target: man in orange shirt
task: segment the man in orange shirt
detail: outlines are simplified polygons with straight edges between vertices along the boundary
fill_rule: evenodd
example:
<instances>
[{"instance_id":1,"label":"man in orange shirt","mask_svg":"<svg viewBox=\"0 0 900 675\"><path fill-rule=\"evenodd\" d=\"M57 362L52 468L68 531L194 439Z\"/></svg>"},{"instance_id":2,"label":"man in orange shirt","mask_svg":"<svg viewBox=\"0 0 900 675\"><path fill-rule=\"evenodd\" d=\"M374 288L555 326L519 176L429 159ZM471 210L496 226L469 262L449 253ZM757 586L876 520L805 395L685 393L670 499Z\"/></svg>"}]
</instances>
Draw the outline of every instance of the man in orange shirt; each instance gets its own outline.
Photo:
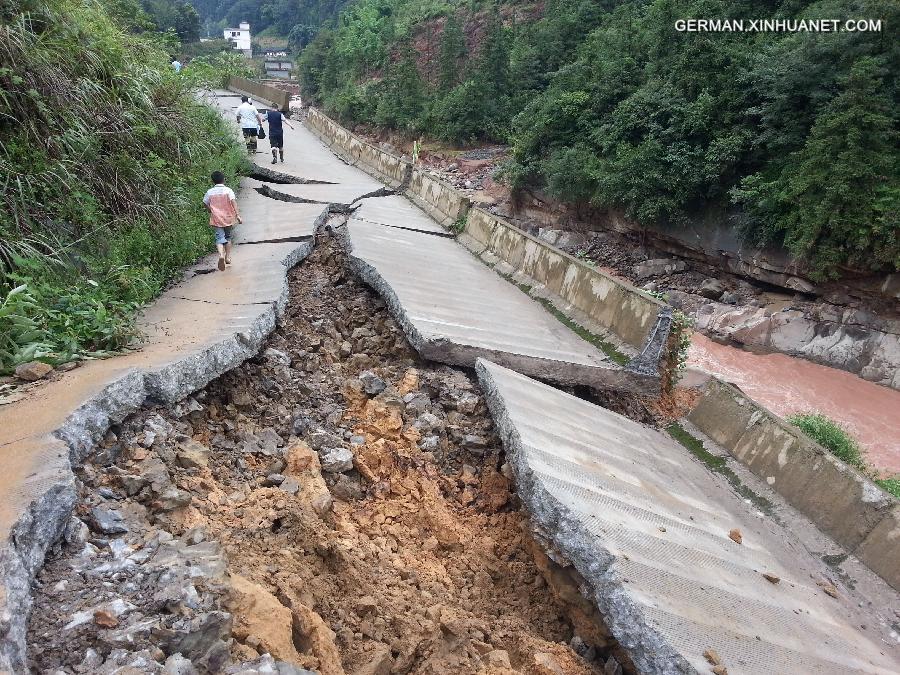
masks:
<instances>
[{"instance_id":1,"label":"man in orange shirt","mask_svg":"<svg viewBox=\"0 0 900 675\"><path fill-rule=\"evenodd\" d=\"M210 225L215 228L215 236L217 248L219 253L218 268L221 272L226 269L226 265L231 263L232 239L232 227L237 223L242 223L234 192L224 184L225 178L221 171L214 171L211 176L214 186L207 191L203 199L206 208L210 214Z\"/></svg>"}]
</instances>

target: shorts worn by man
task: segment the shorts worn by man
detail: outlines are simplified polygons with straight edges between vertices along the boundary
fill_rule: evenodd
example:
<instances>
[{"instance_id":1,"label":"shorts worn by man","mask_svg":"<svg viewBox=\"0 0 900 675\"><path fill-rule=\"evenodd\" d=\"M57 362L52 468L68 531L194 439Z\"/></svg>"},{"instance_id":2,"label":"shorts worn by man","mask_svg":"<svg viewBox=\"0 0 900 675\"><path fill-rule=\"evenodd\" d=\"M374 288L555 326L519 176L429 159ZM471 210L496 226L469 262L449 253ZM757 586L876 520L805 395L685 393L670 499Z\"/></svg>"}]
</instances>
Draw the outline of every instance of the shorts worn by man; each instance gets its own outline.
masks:
<instances>
[{"instance_id":1,"label":"shorts worn by man","mask_svg":"<svg viewBox=\"0 0 900 675\"><path fill-rule=\"evenodd\" d=\"M262 115L258 111L253 105L251 105L247 96L241 96L242 104L237 108L236 117L241 127L243 135L246 140L248 151L256 153L258 130L263 119Z\"/></svg>"},{"instance_id":2,"label":"shorts worn by man","mask_svg":"<svg viewBox=\"0 0 900 675\"><path fill-rule=\"evenodd\" d=\"M222 172L216 171L211 176L214 186L207 191L203 199L205 206L210 214L210 224L215 230L215 237L217 249L219 254L218 269L222 271L226 270L226 265L231 264L232 238L232 227L237 223L242 223L234 192L223 183L225 179Z\"/></svg>"},{"instance_id":3,"label":"shorts worn by man","mask_svg":"<svg viewBox=\"0 0 900 675\"><path fill-rule=\"evenodd\" d=\"M269 136L270 146L272 153L272 164L276 163L278 154L280 154L281 162L284 163L284 145L283 128L282 123L286 124L293 130L294 128L278 110L268 110L266 117L269 127Z\"/></svg>"}]
</instances>

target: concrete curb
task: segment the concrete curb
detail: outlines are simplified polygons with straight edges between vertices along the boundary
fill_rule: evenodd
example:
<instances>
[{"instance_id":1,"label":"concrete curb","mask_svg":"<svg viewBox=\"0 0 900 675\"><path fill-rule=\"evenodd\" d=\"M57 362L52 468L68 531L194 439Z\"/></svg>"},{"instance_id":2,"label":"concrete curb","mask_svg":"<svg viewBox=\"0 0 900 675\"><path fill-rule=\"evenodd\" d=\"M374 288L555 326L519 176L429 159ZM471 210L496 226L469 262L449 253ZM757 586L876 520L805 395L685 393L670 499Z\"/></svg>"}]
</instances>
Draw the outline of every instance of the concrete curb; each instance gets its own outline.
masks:
<instances>
[{"instance_id":1,"label":"concrete curb","mask_svg":"<svg viewBox=\"0 0 900 675\"><path fill-rule=\"evenodd\" d=\"M665 314L666 304L641 292L635 287L587 265L562 251L530 235L508 222L476 206L469 213L461 241L478 256L489 252L508 264L533 285L537 294L557 300L554 304L572 309L605 328L605 332L627 351L640 353L648 361L648 343L665 323L663 346L671 329L671 316ZM658 347L652 356L659 362L665 355Z\"/></svg>"},{"instance_id":2,"label":"concrete curb","mask_svg":"<svg viewBox=\"0 0 900 675\"><path fill-rule=\"evenodd\" d=\"M701 432L720 445L780 494L792 505L894 588L900 589L900 501L882 490L868 478L835 457L795 427L744 395L738 388L713 377L706 385L698 403L686 417Z\"/></svg>"},{"instance_id":3,"label":"concrete curb","mask_svg":"<svg viewBox=\"0 0 900 675\"><path fill-rule=\"evenodd\" d=\"M413 168L411 163L399 157L381 150L367 141L361 139L314 108L310 108L306 121L307 127L339 157L349 164L360 169L394 189L405 189L410 182Z\"/></svg>"},{"instance_id":4,"label":"concrete curb","mask_svg":"<svg viewBox=\"0 0 900 675\"><path fill-rule=\"evenodd\" d=\"M40 474L29 478L30 485L20 491L31 496L31 500L15 520L9 534L0 545L0 671L20 672L25 669L27 620L32 602L30 588L35 575L42 565L47 551L61 536L74 506L76 495L74 469L94 448L97 442L113 423L119 422L148 402L174 403L239 365L257 353L286 307L289 294L287 276L290 269L309 255L313 248L313 241L300 242L280 260L283 266L282 288L278 298L270 304L249 305L248 310L256 312L249 327L209 344L199 351L158 369L133 369L114 380L75 409L51 435L39 438L26 438L8 445L4 450L39 454L42 458ZM317 232L328 218L330 209L326 208L314 223Z\"/></svg>"},{"instance_id":5,"label":"concrete curb","mask_svg":"<svg viewBox=\"0 0 900 675\"><path fill-rule=\"evenodd\" d=\"M472 203L470 199L447 183L436 178L419 169L413 168L408 188L404 194L415 204L440 224L448 229L456 223L466 219L472 207Z\"/></svg>"},{"instance_id":6,"label":"concrete curb","mask_svg":"<svg viewBox=\"0 0 900 675\"><path fill-rule=\"evenodd\" d=\"M238 93L246 95L272 104L280 110L286 112L289 110L289 106L291 95L286 91L244 78L232 76L228 80L228 88Z\"/></svg>"},{"instance_id":7,"label":"concrete curb","mask_svg":"<svg viewBox=\"0 0 900 675\"><path fill-rule=\"evenodd\" d=\"M608 623L608 627L632 659L639 672L666 675L694 674L698 672L664 639L646 619L640 608L630 599L613 567L615 556L612 552L598 550L597 540L585 528L582 520L548 492L537 478L526 459L519 433L509 416L505 400L483 360L479 359L476 364L476 371L493 420L506 452L506 457L513 469L516 492L525 504L532 522L552 559L571 562L585 580L587 588L581 589L595 604Z\"/></svg>"}]
</instances>

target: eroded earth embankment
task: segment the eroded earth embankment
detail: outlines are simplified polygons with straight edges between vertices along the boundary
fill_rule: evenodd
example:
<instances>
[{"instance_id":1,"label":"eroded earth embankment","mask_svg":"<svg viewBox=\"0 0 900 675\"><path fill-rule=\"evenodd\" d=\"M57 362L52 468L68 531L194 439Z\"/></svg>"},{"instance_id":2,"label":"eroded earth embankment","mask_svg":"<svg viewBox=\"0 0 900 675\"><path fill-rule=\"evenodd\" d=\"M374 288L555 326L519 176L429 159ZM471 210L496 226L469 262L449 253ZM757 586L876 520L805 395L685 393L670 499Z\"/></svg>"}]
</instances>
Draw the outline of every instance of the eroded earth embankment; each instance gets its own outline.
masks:
<instances>
[{"instance_id":1,"label":"eroded earth embankment","mask_svg":"<svg viewBox=\"0 0 900 675\"><path fill-rule=\"evenodd\" d=\"M533 543L478 384L472 372L423 362L410 347L381 300L355 278L336 239L323 230L309 259L290 273L290 305L261 354L173 407L147 407L111 429L95 454L78 471L79 503L64 536L38 577L28 639L31 670L96 673L296 673L308 668L325 674L450 673L616 674L626 661L570 578Z\"/></svg>"}]
</instances>

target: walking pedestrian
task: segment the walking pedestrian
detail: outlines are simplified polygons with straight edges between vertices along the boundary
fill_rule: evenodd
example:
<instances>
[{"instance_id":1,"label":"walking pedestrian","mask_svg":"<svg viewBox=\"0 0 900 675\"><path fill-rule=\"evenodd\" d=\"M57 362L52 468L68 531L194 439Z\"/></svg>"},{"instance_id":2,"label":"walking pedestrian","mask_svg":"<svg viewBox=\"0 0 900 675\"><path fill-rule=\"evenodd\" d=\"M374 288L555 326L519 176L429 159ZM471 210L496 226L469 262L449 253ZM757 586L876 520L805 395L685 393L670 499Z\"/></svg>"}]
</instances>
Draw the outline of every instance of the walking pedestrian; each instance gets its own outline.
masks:
<instances>
[{"instance_id":1,"label":"walking pedestrian","mask_svg":"<svg viewBox=\"0 0 900 675\"><path fill-rule=\"evenodd\" d=\"M283 114L277 110L268 110L266 117L269 128L269 138L272 155L272 164L277 163L277 155L280 155L281 162L284 163L284 147L283 128L282 124L287 124L293 131L294 128Z\"/></svg>"},{"instance_id":2,"label":"walking pedestrian","mask_svg":"<svg viewBox=\"0 0 900 675\"><path fill-rule=\"evenodd\" d=\"M216 171L210 176L214 186L207 191L203 199L204 204L210 215L210 225L215 228L215 238L217 249L219 254L218 269L223 272L227 265L231 264L232 238L232 227L238 223L242 223L234 192L224 184L225 178L221 171Z\"/></svg>"},{"instance_id":3,"label":"walking pedestrian","mask_svg":"<svg viewBox=\"0 0 900 675\"><path fill-rule=\"evenodd\" d=\"M243 135L246 140L248 152L256 153L257 148L257 142L258 130L263 120L262 116L252 104L250 104L248 96L241 96L242 104L237 108L236 117L241 127Z\"/></svg>"},{"instance_id":4,"label":"walking pedestrian","mask_svg":"<svg viewBox=\"0 0 900 675\"><path fill-rule=\"evenodd\" d=\"M171 64L173 69L176 73L180 73L182 66L181 62L177 58L173 58L173 60Z\"/></svg>"}]
</instances>

